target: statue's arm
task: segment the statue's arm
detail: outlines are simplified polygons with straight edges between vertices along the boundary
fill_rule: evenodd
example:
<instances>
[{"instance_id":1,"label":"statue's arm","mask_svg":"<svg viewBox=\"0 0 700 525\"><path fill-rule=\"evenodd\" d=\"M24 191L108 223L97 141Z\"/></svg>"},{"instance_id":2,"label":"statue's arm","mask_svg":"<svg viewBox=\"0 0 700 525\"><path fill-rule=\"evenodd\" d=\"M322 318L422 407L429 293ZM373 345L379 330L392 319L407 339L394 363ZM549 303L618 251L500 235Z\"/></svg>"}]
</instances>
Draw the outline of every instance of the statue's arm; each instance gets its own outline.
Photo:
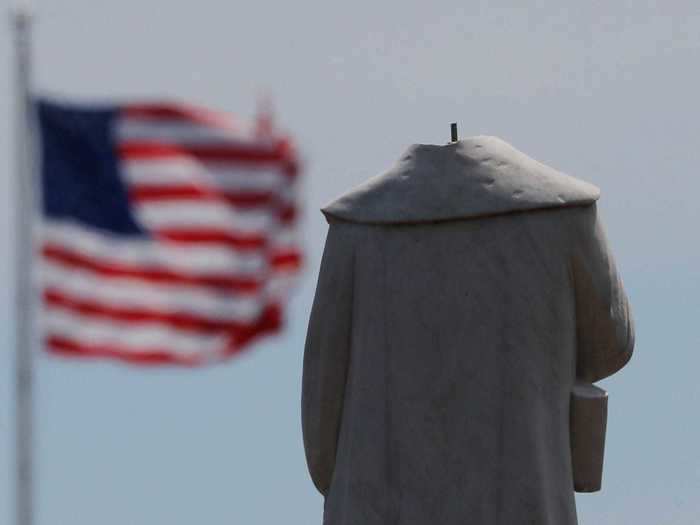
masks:
<instances>
[{"instance_id":1,"label":"statue's arm","mask_svg":"<svg viewBox=\"0 0 700 525\"><path fill-rule=\"evenodd\" d=\"M305 348L302 387L302 429L307 462L311 477L318 490L325 496L330 485L334 469L338 436L340 427L349 359L352 317L353 285L353 245L350 225L331 223L322 260L316 292L310 318Z\"/></svg>"},{"instance_id":2,"label":"statue's arm","mask_svg":"<svg viewBox=\"0 0 700 525\"><path fill-rule=\"evenodd\" d=\"M575 292L577 344L577 379L592 383L615 373L629 361L634 347L634 327L628 301L602 226L598 217L596 206L592 205L583 210L577 222L577 233L572 256L572 270Z\"/></svg>"}]
</instances>

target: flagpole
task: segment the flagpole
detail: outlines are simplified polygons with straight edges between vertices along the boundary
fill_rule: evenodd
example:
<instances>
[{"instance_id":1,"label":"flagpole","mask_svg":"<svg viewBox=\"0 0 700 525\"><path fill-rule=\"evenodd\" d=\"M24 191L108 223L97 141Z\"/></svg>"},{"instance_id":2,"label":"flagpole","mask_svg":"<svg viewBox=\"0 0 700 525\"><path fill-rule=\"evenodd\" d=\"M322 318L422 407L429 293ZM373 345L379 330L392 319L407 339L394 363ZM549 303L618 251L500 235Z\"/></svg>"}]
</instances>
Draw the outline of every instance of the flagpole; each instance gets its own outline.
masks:
<instances>
[{"instance_id":1,"label":"flagpole","mask_svg":"<svg viewBox=\"0 0 700 525\"><path fill-rule=\"evenodd\" d=\"M34 354L32 319L34 303L32 275L32 267L34 246L32 225L35 214L34 179L31 132L31 29L32 17L25 5L15 8L10 17L14 32L16 78L15 93L16 132L15 139L16 154L14 167L15 185L15 310L16 320L15 343L15 377L16 423L15 432L16 469L15 492L16 500L15 511L16 525L33 525L34 518L33 469L33 407Z\"/></svg>"}]
</instances>

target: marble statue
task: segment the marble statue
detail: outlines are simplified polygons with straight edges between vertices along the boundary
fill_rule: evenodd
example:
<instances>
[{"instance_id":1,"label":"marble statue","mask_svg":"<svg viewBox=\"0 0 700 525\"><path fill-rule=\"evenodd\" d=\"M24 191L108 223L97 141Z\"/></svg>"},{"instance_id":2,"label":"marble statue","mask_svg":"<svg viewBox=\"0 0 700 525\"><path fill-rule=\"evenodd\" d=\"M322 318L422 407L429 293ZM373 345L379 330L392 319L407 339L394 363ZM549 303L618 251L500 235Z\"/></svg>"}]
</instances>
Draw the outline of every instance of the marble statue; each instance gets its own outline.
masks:
<instances>
[{"instance_id":1,"label":"marble statue","mask_svg":"<svg viewBox=\"0 0 700 525\"><path fill-rule=\"evenodd\" d=\"M496 137L476 137L444 145L413 145L391 169L347 193L323 209L329 228L305 347L302 400L302 424L307 461L312 480L324 497L324 525L576 525L574 491L599 488L606 394L591 384L620 370L631 357L635 337L628 303L596 211L599 189L539 163Z\"/></svg>"}]
</instances>

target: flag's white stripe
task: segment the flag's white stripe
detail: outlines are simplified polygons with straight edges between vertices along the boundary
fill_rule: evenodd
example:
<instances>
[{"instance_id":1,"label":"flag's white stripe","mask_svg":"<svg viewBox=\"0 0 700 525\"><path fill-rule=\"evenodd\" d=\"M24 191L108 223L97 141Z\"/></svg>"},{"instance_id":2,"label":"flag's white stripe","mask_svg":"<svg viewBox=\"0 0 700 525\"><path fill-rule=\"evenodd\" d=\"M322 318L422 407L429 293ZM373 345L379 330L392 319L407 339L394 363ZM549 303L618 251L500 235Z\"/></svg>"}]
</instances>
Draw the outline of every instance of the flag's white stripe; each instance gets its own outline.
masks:
<instances>
[{"instance_id":1,"label":"flag's white stripe","mask_svg":"<svg viewBox=\"0 0 700 525\"><path fill-rule=\"evenodd\" d=\"M246 233L253 233L266 234L277 222L270 208L236 209L228 204L209 201L162 201L144 201L134 207L135 214L138 219L147 229L176 228L211 228Z\"/></svg>"},{"instance_id":2,"label":"flag's white stripe","mask_svg":"<svg viewBox=\"0 0 700 525\"><path fill-rule=\"evenodd\" d=\"M171 159L154 159L122 160L122 172L128 184L145 185L161 185L192 184L208 188L227 190L273 191L284 185L289 177L283 173L278 164L265 163L258 166L249 164L238 166L230 163L218 165L207 161L206 165L193 159L185 158Z\"/></svg>"},{"instance_id":3,"label":"flag's white stripe","mask_svg":"<svg viewBox=\"0 0 700 525\"><path fill-rule=\"evenodd\" d=\"M270 232L270 240L269 244L275 248L276 250L285 247L294 248L298 249L299 243L299 233L294 227L288 226L281 226Z\"/></svg>"},{"instance_id":4,"label":"flag's white stripe","mask_svg":"<svg viewBox=\"0 0 700 525\"><path fill-rule=\"evenodd\" d=\"M279 302L287 298L292 290L298 285L298 271L279 271L273 273L270 279L266 282L265 295L266 299L271 302Z\"/></svg>"},{"instance_id":5,"label":"flag's white stripe","mask_svg":"<svg viewBox=\"0 0 700 525\"><path fill-rule=\"evenodd\" d=\"M118 140L138 140L161 141L193 145L200 144L224 144L234 146L259 147L264 144L260 137L255 136L255 130L253 126L245 125L227 128L211 126L179 120L135 117L123 117L117 120L116 133Z\"/></svg>"},{"instance_id":6,"label":"flag's white stripe","mask_svg":"<svg viewBox=\"0 0 700 525\"><path fill-rule=\"evenodd\" d=\"M41 284L45 287L81 300L103 304L110 307L144 309L165 314L184 314L193 315L214 321L248 323L258 318L264 307L262 294L253 295L221 293L192 285L169 285L150 283L146 286L140 281L126 278L108 279L97 277L86 271L62 266L45 260L41 265L40 276Z\"/></svg>"},{"instance_id":7,"label":"flag's white stripe","mask_svg":"<svg viewBox=\"0 0 700 525\"><path fill-rule=\"evenodd\" d=\"M299 193L298 189L296 185L290 184L286 184L281 187L278 192L278 196L279 202L289 205L295 205L299 200Z\"/></svg>"},{"instance_id":8,"label":"flag's white stripe","mask_svg":"<svg viewBox=\"0 0 700 525\"><path fill-rule=\"evenodd\" d=\"M261 252L238 252L215 245L202 244L186 246L158 243L146 238L123 238L94 230L66 221L51 221L43 224L40 228L40 235L44 243L48 242L98 261L110 264L121 264L140 267L147 270L165 268L174 272L193 273L204 276L209 275L238 277L257 276L267 268L267 262L265 254Z\"/></svg>"},{"instance_id":9,"label":"flag's white stripe","mask_svg":"<svg viewBox=\"0 0 700 525\"><path fill-rule=\"evenodd\" d=\"M296 207L299 201L298 194L298 189L292 185L288 184L286 185L282 185L276 192L275 196L277 204L280 206Z\"/></svg>"},{"instance_id":10,"label":"flag's white stripe","mask_svg":"<svg viewBox=\"0 0 700 525\"><path fill-rule=\"evenodd\" d=\"M148 350L161 350L180 355L204 355L218 353L224 350L229 340L227 334L194 334L163 325L137 325L130 323L118 322L87 318L74 313L48 307L42 317L42 325L45 335L70 339L85 346L92 345L116 346L127 352L139 353Z\"/></svg>"}]
</instances>

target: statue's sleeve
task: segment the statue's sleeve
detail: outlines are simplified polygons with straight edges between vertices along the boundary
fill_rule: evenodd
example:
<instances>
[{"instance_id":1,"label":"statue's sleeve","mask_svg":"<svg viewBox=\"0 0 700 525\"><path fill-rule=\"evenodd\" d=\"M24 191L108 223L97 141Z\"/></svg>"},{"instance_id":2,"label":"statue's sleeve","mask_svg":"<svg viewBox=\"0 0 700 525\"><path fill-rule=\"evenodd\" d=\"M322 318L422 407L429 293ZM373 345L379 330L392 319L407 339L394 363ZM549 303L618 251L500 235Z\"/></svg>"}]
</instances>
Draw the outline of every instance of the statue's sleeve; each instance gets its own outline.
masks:
<instances>
[{"instance_id":1,"label":"statue's sleeve","mask_svg":"<svg viewBox=\"0 0 700 525\"><path fill-rule=\"evenodd\" d=\"M572 270L575 292L577 345L577 379L590 382L594 382L613 374L623 367L630 359L634 345L634 327L627 298L594 203L584 210L577 228L572 259Z\"/></svg>"},{"instance_id":2,"label":"statue's sleeve","mask_svg":"<svg viewBox=\"0 0 700 525\"><path fill-rule=\"evenodd\" d=\"M311 477L318 490L325 496L329 487L334 470L338 435L340 426L349 361L352 315L353 287L353 262L354 258L350 225L331 223L326 242L307 334L304 357L302 388L302 429L307 462Z\"/></svg>"}]
</instances>

